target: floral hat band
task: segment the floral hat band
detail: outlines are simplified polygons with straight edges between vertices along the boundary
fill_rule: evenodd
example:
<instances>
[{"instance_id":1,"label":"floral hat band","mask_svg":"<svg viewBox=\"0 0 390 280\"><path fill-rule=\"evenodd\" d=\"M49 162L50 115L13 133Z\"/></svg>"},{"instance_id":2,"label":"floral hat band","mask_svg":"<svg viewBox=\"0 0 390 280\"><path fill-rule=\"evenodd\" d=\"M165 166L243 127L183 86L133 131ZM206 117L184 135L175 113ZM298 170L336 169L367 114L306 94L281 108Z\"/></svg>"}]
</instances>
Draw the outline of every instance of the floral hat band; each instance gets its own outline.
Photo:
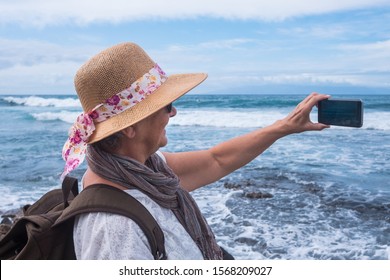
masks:
<instances>
[{"instance_id":1,"label":"floral hat band","mask_svg":"<svg viewBox=\"0 0 390 280\"><path fill-rule=\"evenodd\" d=\"M165 72L156 64L147 73L131 84L131 86L109 98L102 103L98 105L91 111L87 113L83 113L78 116L76 121L69 130L68 139L64 145L62 152L62 157L66 162L64 170L61 176L61 181L68 174L79 166L84 160L86 152L88 140L95 130L95 126L94 122L98 123L106 120L113 116L117 115L136 105L158 89L168 78Z\"/></svg>"}]
</instances>

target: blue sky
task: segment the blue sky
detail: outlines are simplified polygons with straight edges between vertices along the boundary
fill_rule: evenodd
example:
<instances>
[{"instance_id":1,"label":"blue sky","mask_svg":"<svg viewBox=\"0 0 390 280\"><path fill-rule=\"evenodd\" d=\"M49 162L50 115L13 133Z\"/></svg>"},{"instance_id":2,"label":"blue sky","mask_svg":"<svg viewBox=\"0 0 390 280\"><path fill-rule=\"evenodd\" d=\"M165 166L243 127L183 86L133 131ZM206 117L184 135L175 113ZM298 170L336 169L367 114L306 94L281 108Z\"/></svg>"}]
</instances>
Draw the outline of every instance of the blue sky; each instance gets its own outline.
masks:
<instances>
[{"instance_id":1,"label":"blue sky","mask_svg":"<svg viewBox=\"0 0 390 280\"><path fill-rule=\"evenodd\" d=\"M150 0L146 1L104 0L69 0L65 1L21 0L0 0L0 94L74 94L73 77L79 66L99 51L120 42L131 41L140 44L167 73L207 72L210 77L192 93L260 93L292 93L306 94L313 91L335 94L390 94L390 0L293 0L287 1L239 0Z\"/></svg>"}]
</instances>

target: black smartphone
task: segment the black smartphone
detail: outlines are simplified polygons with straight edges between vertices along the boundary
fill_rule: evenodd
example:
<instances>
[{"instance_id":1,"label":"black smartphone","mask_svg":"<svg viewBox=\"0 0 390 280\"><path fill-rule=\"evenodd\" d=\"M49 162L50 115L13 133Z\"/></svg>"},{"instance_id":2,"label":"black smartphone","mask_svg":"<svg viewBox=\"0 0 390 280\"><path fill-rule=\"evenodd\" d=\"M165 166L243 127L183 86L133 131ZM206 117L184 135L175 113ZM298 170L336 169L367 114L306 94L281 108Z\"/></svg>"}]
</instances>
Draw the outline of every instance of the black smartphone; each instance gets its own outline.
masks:
<instances>
[{"instance_id":1,"label":"black smartphone","mask_svg":"<svg viewBox=\"0 0 390 280\"><path fill-rule=\"evenodd\" d=\"M318 122L325 124L338 126L357 127L362 127L363 123L363 104L362 100L358 99L334 99L329 99L323 100L318 103Z\"/></svg>"}]
</instances>

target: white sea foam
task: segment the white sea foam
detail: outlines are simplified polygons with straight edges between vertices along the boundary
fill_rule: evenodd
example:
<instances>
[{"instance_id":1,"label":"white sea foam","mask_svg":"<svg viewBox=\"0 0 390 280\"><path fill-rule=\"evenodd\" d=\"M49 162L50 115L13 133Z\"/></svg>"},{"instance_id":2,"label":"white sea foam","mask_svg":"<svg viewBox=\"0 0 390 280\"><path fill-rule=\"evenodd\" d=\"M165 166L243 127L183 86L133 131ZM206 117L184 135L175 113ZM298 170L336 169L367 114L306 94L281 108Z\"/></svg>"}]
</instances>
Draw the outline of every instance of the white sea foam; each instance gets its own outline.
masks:
<instances>
[{"instance_id":1,"label":"white sea foam","mask_svg":"<svg viewBox=\"0 0 390 280\"><path fill-rule=\"evenodd\" d=\"M178 115L170 120L170 125L185 126L197 126L220 127L235 127L242 128L263 127L271 124L277 120L284 117L287 115L282 112L274 110L242 110L244 109L236 110L219 109L211 110L186 110L179 110Z\"/></svg>"},{"instance_id":2,"label":"white sea foam","mask_svg":"<svg viewBox=\"0 0 390 280\"><path fill-rule=\"evenodd\" d=\"M363 124L363 128L366 129L388 130L390 130L390 112L366 112L364 116Z\"/></svg>"},{"instance_id":3,"label":"white sea foam","mask_svg":"<svg viewBox=\"0 0 390 280\"><path fill-rule=\"evenodd\" d=\"M52 189L59 188L59 186L49 186L36 188L32 191L31 189L20 189L16 190L12 187L4 184L0 184L0 191L2 194L0 197L0 202L1 208L0 210L11 210L18 209L26 204L30 204L34 202L42 196L43 194Z\"/></svg>"},{"instance_id":4,"label":"white sea foam","mask_svg":"<svg viewBox=\"0 0 390 280\"><path fill-rule=\"evenodd\" d=\"M177 116L170 119L170 125L177 126L191 126L229 128L251 128L264 127L270 125L276 121L287 116L289 112L285 110L248 110L242 109L238 110L222 109L209 110L179 109ZM390 112L371 112L365 114L364 124L361 129L372 130L390 130ZM33 113L32 116L39 121L48 121L59 120L69 123L73 123L81 111L81 107L79 112L63 110L56 112L49 112ZM318 120L314 111L311 115L311 119L314 123ZM356 128L341 127L333 126L332 129L354 129Z\"/></svg>"},{"instance_id":5,"label":"white sea foam","mask_svg":"<svg viewBox=\"0 0 390 280\"><path fill-rule=\"evenodd\" d=\"M239 192L218 187L214 184L214 187L204 188L193 193L196 200L215 232L219 243L223 246L238 259L376 259L386 259L389 255L388 247L378 245L374 250L371 245L376 243L375 237L371 233L357 230L356 226L360 221L353 210L339 208L337 212L331 215L322 207L320 202L316 200L313 205L307 203L306 208L294 207L286 212L285 205L281 208L267 207L267 201L246 201L240 198ZM351 222L341 227L337 226L337 222L342 217ZM301 199L302 195L298 197L290 197L292 202ZM231 198L234 203L227 207L227 201ZM278 192L278 200L283 199L282 192ZM251 207L255 207L257 215L251 213ZM310 200L313 197L309 195L306 199Z\"/></svg>"},{"instance_id":6,"label":"white sea foam","mask_svg":"<svg viewBox=\"0 0 390 280\"><path fill-rule=\"evenodd\" d=\"M276 121L285 117L288 115L289 111L284 109L280 110L273 109L263 110L244 109L234 110L221 109L209 110L196 110L185 109L179 110L178 115L170 120L170 125L185 126L198 126L221 127L251 128L268 126ZM362 129L375 130L390 130L390 112L367 112L364 117L364 123ZM313 122L317 122L316 112L313 112L310 117ZM353 129L355 128L341 127L333 126L333 129Z\"/></svg>"},{"instance_id":7,"label":"white sea foam","mask_svg":"<svg viewBox=\"0 0 390 280\"><path fill-rule=\"evenodd\" d=\"M8 102L20 105L31 107L81 107L80 101L76 98L63 98L65 99L57 98L46 98L34 96L30 96L26 97L5 97L4 100Z\"/></svg>"},{"instance_id":8,"label":"white sea foam","mask_svg":"<svg viewBox=\"0 0 390 280\"><path fill-rule=\"evenodd\" d=\"M194 126L250 128L255 127L263 127L271 124L277 120L285 117L293 108L264 108L258 109L238 108L234 109L228 108L200 109L186 109L178 107L178 116L171 119L170 124L178 126ZM18 97L10 96L2 98L5 101L14 104L30 107L47 107L66 108L81 109L81 104L77 97L70 97L62 98L34 96ZM373 130L390 130L390 112L382 111L370 111L368 110L364 112L364 123L362 129ZM72 117L66 116L65 110L58 113L48 112L35 113L34 117L41 121L61 120L68 123L72 123L76 119L72 116L78 116L71 112L69 113ZM314 109L311 115L311 119L315 122L317 121L316 110ZM352 129L343 127L333 127L333 129Z\"/></svg>"},{"instance_id":9,"label":"white sea foam","mask_svg":"<svg viewBox=\"0 0 390 280\"><path fill-rule=\"evenodd\" d=\"M81 112L76 112L64 111L65 110L58 112L49 112L35 113L31 114L36 120L43 121L55 121L57 120L62 121L68 123L74 123L80 113Z\"/></svg>"},{"instance_id":10,"label":"white sea foam","mask_svg":"<svg viewBox=\"0 0 390 280\"><path fill-rule=\"evenodd\" d=\"M284 114L274 111L269 111L268 113L260 112L255 112L235 111L235 112L223 110L220 111L216 110L211 111L197 110L183 110L175 117L170 119L170 125L177 126L196 126L219 127L236 127L240 128L263 127L271 124L275 121L285 116ZM80 112L62 110L59 112L44 112L31 114L36 120L43 121L49 121L58 120L73 124Z\"/></svg>"}]
</instances>

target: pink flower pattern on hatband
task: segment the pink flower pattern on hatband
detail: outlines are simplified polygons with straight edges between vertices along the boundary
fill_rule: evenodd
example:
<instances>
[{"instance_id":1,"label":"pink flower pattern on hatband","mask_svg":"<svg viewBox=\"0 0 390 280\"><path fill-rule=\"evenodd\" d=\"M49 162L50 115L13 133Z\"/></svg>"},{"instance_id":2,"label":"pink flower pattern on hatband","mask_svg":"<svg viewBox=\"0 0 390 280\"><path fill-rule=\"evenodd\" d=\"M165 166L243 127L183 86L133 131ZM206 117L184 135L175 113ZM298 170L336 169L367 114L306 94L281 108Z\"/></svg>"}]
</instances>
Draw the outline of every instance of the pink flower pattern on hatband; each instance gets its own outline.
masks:
<instances>
[{"instance_id":1,"label":"pink flower pattern on hatband","mask_svg":"<svg viewBox=\"0 0 390 280\"><path fill-rule=\"evenodd\" d=\"M65 176L75 169L84 161L88 140L95 130L94 122L102 122L132 107L143 100L161 86L166 80L168 78L164 71L156 64L151 70L136 81L128 88L106 100L104 103L98 105L91 111L87 113L83 113L78 116L76 121L70 129L68 135L68 139L64 145L62 152L62 156L66 163L64 170L61 176L61 180L63 180Z\"/></svg>"}]
</instances>

